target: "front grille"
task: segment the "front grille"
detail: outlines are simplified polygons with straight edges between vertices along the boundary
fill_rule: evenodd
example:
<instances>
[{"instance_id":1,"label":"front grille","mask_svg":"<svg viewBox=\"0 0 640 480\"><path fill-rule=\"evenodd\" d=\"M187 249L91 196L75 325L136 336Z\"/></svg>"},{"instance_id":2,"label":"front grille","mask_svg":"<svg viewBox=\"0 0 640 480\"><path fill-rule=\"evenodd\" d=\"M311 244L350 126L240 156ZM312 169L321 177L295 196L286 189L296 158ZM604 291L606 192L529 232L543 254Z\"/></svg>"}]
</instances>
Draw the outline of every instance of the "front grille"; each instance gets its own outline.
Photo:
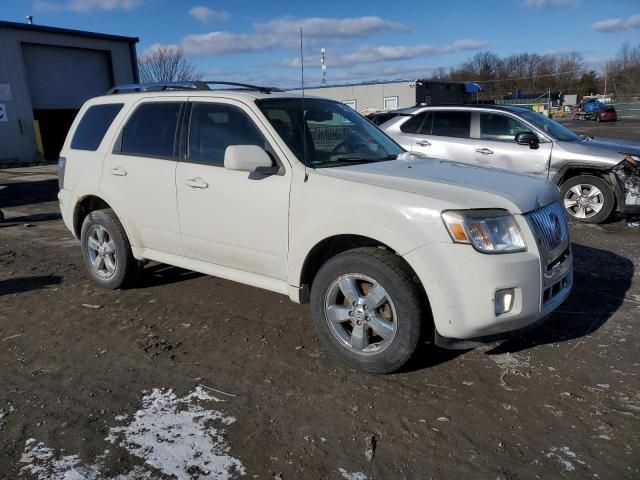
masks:
<instances>
[{"instance_id":1,"label":"front grille","mask_svg":"<svg viewBox=\"0 0 640 480\"><path fill-rule=\"evenodd\" d=\"M566 248L569 242L569 234L566 214L562 205L558 201L524 215L532 229L539 247L547 265L551 264Z\"/></svg>"}]
</instances>

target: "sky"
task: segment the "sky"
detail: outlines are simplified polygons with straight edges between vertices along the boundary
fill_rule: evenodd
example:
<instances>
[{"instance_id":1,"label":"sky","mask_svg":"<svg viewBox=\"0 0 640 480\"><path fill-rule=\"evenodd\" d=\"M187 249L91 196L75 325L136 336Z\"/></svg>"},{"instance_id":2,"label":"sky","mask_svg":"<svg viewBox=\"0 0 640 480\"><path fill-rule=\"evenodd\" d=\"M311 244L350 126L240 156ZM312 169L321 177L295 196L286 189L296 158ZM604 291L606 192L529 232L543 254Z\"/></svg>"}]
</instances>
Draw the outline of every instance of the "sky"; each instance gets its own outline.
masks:
<instances>
[{"instance_id":1,"label":"sky","mask_svg":"<svg viewBox=\"0 0 640 480\"><path fill-rule=\"evenodd\" d=\"M139 37L138 54L143 54L158 45L179 45L206 79L231 80L287 87L300 85L300 49L299 28L303 29L305 86L319 85L321 81L320 50L326 48L327 80L329 85L373 80L412 79L429 76L434 68L455 66L479 51L489 50L501 56L517 53L580 53L590 66L597 70L618 51L624 42L640 46L640 0L490 0L404 1L378 0L356 1L271 0L1 0L0 20L25 22L26 15L33 15L36 24Z\"/></svg>"}]
</instances>

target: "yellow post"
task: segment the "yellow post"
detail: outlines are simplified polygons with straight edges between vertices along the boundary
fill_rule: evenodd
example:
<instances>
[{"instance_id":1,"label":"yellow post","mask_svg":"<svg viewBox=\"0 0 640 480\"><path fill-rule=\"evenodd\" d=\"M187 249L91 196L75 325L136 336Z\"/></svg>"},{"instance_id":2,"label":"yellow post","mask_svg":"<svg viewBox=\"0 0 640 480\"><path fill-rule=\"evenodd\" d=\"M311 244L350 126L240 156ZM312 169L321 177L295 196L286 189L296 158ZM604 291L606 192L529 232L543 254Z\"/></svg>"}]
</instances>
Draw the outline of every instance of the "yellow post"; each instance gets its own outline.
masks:
<instances>
[{"instance_id":1,"label":"yellow post","mask_svg":"<svg viewBox=\"0 0 640 480\"><path fill-rule=\"evenodd\" d=\"M35 138L36 147L37 151L39 154L40 159L44 159L44 152L42 142L38 119L33 121L33 126Z\"/></svg>"}]
</instances>

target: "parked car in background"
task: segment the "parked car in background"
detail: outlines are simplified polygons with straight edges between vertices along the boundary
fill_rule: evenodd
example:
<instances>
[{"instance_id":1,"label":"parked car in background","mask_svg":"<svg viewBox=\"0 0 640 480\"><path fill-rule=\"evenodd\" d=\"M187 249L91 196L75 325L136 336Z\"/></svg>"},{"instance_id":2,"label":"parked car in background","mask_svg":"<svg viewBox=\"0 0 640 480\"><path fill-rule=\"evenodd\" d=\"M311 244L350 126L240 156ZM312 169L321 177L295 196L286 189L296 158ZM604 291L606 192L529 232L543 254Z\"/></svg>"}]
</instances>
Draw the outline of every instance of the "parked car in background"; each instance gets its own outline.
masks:
<instances>
[{"instance_id":1,"label":"parked car in background","mask_svg":"<svg viewBox=\"0 0 640 480\"><path fill-rule=\"evenodd\" d=\"M567 223L556 188L544 179L413 156L347 105L334 101L277 92L267 88L236 85L245 90L210 90L207 82L117 87L113 94L89 100L77 115L62 150L59 198L64 223L80 241L82 256L89 278L104 288L119 288L135 279L140 264L150 259L288 295L294 302L310 303L313 323L323 343L347 364L371 372L391 372L405 365L424 336L447 348L466 348L497 340L542 321L567 298L573 285L572 254ZM289 315L290 329L310 329Z\"/></svg>"},{"instance_id":2,"label":"parked car in background","mask_svg":"<svg viewBox=\"0 0 640 480\"><path fill-rule=\"evenodd\" d=\"M595 120L599 122L617 121L617 113L613 105L602 105L597 111L595 115Z\"/></svg>"},{"instance_id":3,"label":"parked car in background","mask_svg":"<svg viewBox=\"0 0 640 480\"><path fill-rule=\"evenodd\" d=\"M429 156L472 165L478 165L539 176L550 180L560 188L565 210L570 217L581 222L598 223L605 221L614 211L629 213L640 211L640 183L639 179L640 145L614 140L583 138L554 120L522 107L490 105L466 105L462 106L436 106L414 107L409 115L397 116L379 127L408 150Z\"/></svg>"},{"instance_id":4,"label":"parked car in background","mask_svg":"<svg viewBox=\"0 0 640 480\"><path fill-rule=\"evenodd\" d=\"M598 99L588 99L582 104L582 108L585 114L585 119L592 119L598 121L617 121L617 114L614 106L610 104L600 102Z\"/></svg>"}]
</instances>

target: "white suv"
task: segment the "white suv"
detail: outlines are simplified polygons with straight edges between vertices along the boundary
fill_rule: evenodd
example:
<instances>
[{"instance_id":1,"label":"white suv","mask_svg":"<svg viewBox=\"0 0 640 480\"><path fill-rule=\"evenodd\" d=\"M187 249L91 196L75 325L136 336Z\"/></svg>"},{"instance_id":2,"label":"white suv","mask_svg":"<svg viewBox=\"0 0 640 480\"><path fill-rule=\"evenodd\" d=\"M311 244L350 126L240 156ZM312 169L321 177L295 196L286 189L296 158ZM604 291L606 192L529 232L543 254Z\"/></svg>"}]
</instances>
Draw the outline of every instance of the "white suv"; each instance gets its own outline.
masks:
<instances>
[{"instance_id":1,"label":"white suv","mask_svg":"<svg viewBox=\"0 0 640 480\"><path fill-rule=\"evenodd\" d=\"M346 363L369 372L391 372L403 366L414 352L422 334L434 335L438 346L464 348L504 338L506 334L537 324L566 299L572 287L572 256L566 219L556 186L538 178L411 155L348 106L330 100L297 96L259 87L242 86L242 90L210 90L207 82L123 86L87 102L78 114L61 152L59 201L65 224L81 241L83 259L90 277L102 287L119 288L132 279L146 260L158 261L285 294L295 302L310 302L314 325L324 344Z\"/></svg>"}]
</instances>

